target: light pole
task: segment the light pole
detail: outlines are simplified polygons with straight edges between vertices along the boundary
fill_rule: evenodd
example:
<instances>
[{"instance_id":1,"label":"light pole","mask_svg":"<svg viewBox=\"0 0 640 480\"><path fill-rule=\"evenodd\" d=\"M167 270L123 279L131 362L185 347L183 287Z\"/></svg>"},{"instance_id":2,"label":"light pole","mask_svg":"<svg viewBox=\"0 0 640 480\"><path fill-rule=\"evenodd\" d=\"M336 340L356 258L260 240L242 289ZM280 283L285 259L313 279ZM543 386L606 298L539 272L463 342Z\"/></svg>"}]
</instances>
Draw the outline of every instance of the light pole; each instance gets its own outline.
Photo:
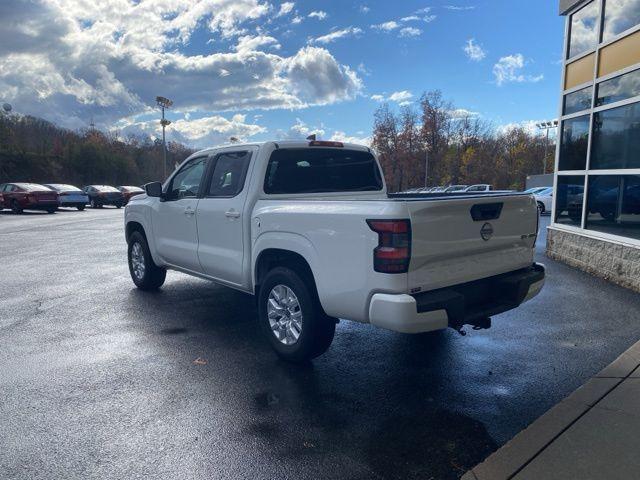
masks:
<instances>
[{"instance_id":1,"label":"light pole","mask_svg":"<svg viewBox=\"0 0 640 480\"><path fill-rule=\"evenodd\" d=\"M558 120L554 120L552 121L548 121L537 123L536 126L539 129L546 132L545 148L544 152L543 165L543 174L546 174L547 166L547 155L549 143L549 130L558 128Z\"/></svg>"},{"instance_id":2,"label":"light pole","mask_svg":"<svg viewBox=\"0 0 640 480\"><path fill-rule=\"evenodd\" d=\"M428 172L429 156L429 152L427 148L425 151L425 188L429 187L428 186Z\"/></svg>"},{"instance_id":3,"label":"light pole","mask_svg":"<svg viewBox=\"0 0 640 480\"><path fill-rule=\"evenodd\" d=\"M165 130L167 125L172 124L170 120L165 119L165 109L169 108L173 105L173 101L161 96L157 96L156 101L157 105L161 108L162 113L162 117L160 123L162 127L163 158L163 180L166 179L166 155L167 151L166 149Z\"/></svg>"}]
</instances>

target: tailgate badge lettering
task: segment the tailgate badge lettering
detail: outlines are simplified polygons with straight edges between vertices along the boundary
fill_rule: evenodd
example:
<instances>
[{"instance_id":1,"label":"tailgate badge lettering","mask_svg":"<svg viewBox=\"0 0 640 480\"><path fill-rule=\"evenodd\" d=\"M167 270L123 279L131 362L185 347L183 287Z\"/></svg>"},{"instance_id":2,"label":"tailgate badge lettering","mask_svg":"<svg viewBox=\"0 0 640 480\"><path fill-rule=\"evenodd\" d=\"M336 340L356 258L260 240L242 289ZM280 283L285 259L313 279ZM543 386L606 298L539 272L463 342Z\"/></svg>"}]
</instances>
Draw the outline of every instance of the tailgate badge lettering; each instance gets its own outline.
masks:
<instances>
[{"instance_id":1,"label":"tailgate badge lettering","mask_svg":"<svg viewBox=\"0 0 640 480\"><path fill-rule=\"evenodd\" d=\"M490 222L486 222L482 227L480 231L481 237L484 241L488 241L493 235L494 231L493 227Z\"/></svg>"}]
</instances>

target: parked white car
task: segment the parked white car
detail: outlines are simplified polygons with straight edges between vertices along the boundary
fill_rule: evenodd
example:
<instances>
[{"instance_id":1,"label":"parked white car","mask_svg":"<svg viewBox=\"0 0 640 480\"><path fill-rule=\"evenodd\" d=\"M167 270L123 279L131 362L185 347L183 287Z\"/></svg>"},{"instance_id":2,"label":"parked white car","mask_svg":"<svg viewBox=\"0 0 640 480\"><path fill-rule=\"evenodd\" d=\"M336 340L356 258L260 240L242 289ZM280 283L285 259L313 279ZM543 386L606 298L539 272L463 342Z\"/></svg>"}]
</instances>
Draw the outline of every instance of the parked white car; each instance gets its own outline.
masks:
<instances>
[{"instance_id":1,"label":"parked white car","mask_svg":"<svg viewBox=\"0 0 640 480\"><path fill-rule=\"evenodd\" d=\"M59 202L59 206L62 207L75 208L80 211L84 210L89 201L89 197L79 188L72 185L64 184L44 184L44 186L58 193Z\"/></svg>"},{"instance_id":2,"label":"parked white car","mask_svg":"<svg viewBox=\"0 0 640 480\"><path fill-rule=\"evenodd\" d=\"M491 316L517 307L539 293L544 283L544 267L532 261L539 222L533 197L521 194L419 198L404 194L388 195L377 159L367 147L331 141L253 143L209 149L191 155L162 186L159 182L145 185L146 194L133 197L124 212L130 274L136 286L144 290L160 288L169 268L256 295L260 323L277 354L290 361L303 361L324 353L332 341L337 319L347 319L405 333L420 333L453 327L460 332L464 324L488 329Z\"/></svg>"},{"instance_id":3,"label":"parked white car","mask_svg":"<svg viewBox=\"0 0 640 480\"><path fill-rule=\"evenodd\" d=\"M552 211L553 191L553 187L548 187L544 189L539 191L533 194L537 204L538 209L541 214L545 213L549 213Z\"/></svg>"}]
</instances>

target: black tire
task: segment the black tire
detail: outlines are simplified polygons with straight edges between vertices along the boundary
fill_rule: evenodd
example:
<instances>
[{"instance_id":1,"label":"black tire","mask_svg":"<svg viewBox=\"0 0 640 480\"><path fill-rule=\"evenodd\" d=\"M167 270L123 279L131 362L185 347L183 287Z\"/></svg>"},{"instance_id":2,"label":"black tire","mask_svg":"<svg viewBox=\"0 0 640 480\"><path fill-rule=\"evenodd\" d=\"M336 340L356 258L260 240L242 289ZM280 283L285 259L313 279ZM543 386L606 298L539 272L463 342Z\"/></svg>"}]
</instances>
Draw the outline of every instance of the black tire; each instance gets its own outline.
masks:
<instances>
[{"instance_id":1,"label":"black tire","mask_svg":"<svg viewBox=\"0 0 640 480\"><path fill-rule=\"evenodd\" d=\"M22 214L23 212L23 208L19 205L18 201L14 199L11 203L11 209L14 214Z\"/></svg>"},{"instance_id":2,"label":"black tire","mask_svg":"<svg viewBox=\"0 0 640 480\"><path fill-rule=\"evenodd\" d=\"M78 211L84 211L85 209L85 205L79 205L76 207Z\"/></svg>"},{"instance_id":3,"label":"black tire","mask_svg":"<svg viewBox=\"0 0 640 480\"><path fill-rule=\"evenodd\" d=\"M128 244L128 264L131 277L136 287L144 291L155 290L162 286L166 277L166 269L157 266L154 262L150 253L148 245L145 236L141 233L137 231L131 234ZM141 276L135 269L132 258L132 253L136 247L138 244L142 250L142 254L144 261L144 271Z\"/></svg>"},{"instance_id":4,"label":"black tire","mask_svg":"<svg viewBox=\"0 0 640 480\"><path fill-rule=\"evenodd\" d=\"M94 199L92 198L90 201L90 203L91 207L95 209L100 208L100 204Z\"/></svg>"},{"instance_id":5,"label":"black tire","mask_svg":"<svg viewBox=\"0 0 640 480\"><path fill-rule=\"evenodd\" d=\"M300 363L308 361L324 353L330 346L334 337L336 321L325 314L319 304L312 280L289 268L283 267L276 267L267 273L260 287L258 302L259 320L263 331L277 354L284 360L295 363ZM268 314L269 297L274 287L282 285L291 290L297 299L302 316L301 321L302 327L296 342L288 345L277 338L271 326Z\"/></svg>"},{"instance_id":6,"label":"black tire","mask_svg":"<svg viewBox=\"0 0 640 480\"><path fill-rule=\"evenodd\" d=\"M545 213L545 207L543 203L541 202L537 202L537 205L539 213L541 214Z\"/></svg>"},{"instance_id":7,"label":"black tire","mask_svg":"<svg viewBox=\"0 0 640 480\"><path fill-rule=\"evenodd\" d=\"M46 210L48 214L52 214L56 212L57 210L57 208L53 207L49 208L46 209L48 210Z\"/></svg>"},{"instance_id":8,"label":"black tire","mask_svg":"<svg viewBox=\"0 0 640 480\"><path fill-rule=\"evenodd\" d=\"M115 204L116 208L121 209L123 205L121 203L117 203Z\"/></svg>"}]
</instances>

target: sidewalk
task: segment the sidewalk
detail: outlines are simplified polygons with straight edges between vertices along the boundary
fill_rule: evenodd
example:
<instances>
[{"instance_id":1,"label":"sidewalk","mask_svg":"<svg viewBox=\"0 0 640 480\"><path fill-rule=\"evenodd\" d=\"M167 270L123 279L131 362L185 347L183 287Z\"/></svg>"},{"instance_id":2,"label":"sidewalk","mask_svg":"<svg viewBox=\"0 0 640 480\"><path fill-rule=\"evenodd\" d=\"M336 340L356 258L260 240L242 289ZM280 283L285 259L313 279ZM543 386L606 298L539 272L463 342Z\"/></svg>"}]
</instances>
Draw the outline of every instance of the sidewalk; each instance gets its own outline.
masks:
<instances>
[{"instance_id":1,"label":"sidewalk","mask_svg":"<svg viewBox=\"0 0 640 480\"><path fill-rule=\"evenodd\" d=\"M517 435L509 442L463 476L461 480L551 480L556 479L569 480L640 479L640 341L619 357L611 364Z\"/></svg>"}]
</instances>

